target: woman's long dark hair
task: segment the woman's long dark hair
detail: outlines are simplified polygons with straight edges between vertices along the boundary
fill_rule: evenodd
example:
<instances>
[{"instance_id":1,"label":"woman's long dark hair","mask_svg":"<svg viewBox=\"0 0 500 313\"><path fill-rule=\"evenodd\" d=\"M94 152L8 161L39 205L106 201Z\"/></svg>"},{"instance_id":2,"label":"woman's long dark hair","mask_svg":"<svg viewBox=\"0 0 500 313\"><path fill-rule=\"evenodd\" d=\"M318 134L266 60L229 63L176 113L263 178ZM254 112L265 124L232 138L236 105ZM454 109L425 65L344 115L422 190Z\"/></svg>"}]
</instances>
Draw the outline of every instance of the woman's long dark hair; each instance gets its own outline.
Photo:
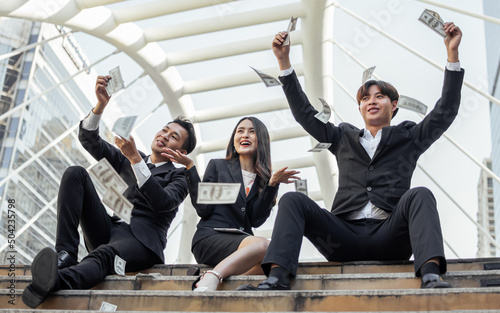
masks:
<instances>
[{"instance_id":1,"label":"woman's long dark hair","mask_svg":"<svg viewBox=\"0 0 500 313\"><path fill-rule=\"evenodd\" d=\"M227 147L226 155L226 159L239 158L239 154L236 151L234 144L234 138L238 127L241 122L247 119L252 122L257 136L257 149L253 156L255 170L260 182L258 188L260 192L270 180L272 171L271 166L270 143L270 137L267 128L260 120L255 117L243 117L236 125L233 131Z\"/></svg>"}]
</instances>

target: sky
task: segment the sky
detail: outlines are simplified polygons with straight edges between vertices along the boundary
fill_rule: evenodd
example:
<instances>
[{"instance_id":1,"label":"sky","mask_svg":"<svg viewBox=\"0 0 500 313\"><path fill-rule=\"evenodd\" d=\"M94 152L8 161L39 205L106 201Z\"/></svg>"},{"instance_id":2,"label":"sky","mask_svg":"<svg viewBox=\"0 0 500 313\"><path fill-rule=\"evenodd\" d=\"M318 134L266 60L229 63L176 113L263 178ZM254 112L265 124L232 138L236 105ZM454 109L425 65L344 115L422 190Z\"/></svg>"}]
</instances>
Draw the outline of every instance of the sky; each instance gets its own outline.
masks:
<instances>
[{"instance_id":1,"label":"sky","mask_svg":"<svg viewBox=\"0 0 500 313\"><path fill-rule=\"evenodd\" d=\"M460 49L460 62L466 73L465 80L482 90L488 91L484 29L482 20L417 1L406 0L352 1L342 0L340 4L379 28L409 48L405 48L366 26L341 9L336 7L333 21L335 46L333 56L333 74L349 90L350 96L335 84L332 108L345 120L362 129L363 121L352 98L360 84L363 68L346 55L338 46L344 47L367 66L377 66L375 73L382 79L393 83L401 94L418 99L432 109L440 94L444 74L410 51L416 52L445 67L446 54L442 38L417 20L420 14L426 8L437 11L445 21L451 21L460 26L464 34ZM480 172L479 167L445 139L441 138L419 159L419 164L475 219L477 212L477 186ZM489 102L467 87L463 87L461 109L457 118L447 134L480 161L489 156L491 150ZM475 257L477 246L477 232L475 227L442 191L418 168L412 180L412 186L426 186L432 190L437 198L444 237L462 259ZM249 65L259 68L276 68L274 74L278 74L278 66L270 49L262 52L176 67L184 81L220 76L231 73L249 71ZM288 20L257 26L159 42L162 49L167 53L211 46L232 40L268 36L271 42L274 33L287 28ZM213 108L232 104L255 103L266 99L284 97L280 88L265 88L261 83L190 95L196 110ZM233 3L137 22L143 28L177 24L213 16L223 17L228 14L291 3L284 0L263 1L259 0L241 0ZM115 97L113 105L119 108L123 115L138 114L140 121L163 100L150 78L144 77ZM122 52L95 66L97 73L105 73L119 65L126 84L137 78L142 72L142 68ZM142 150L147 151L152 137L165 120L172 118L167 105L162 105L154 116L141 125L134 135ZM309 156L310 140L303 138L272 143L272 161L289 159L292 152L294 157ZM112 52L114 47L95 37L79 32L76 36L90 60L94 61ZM199 137L204 141L228 137L238 118L201 124ZM258 115L272 130L296 125L287 109L268 114ZM482 1L442 0L438 2L483 15ZM319 186L314 167L301 170L303 177L308 179L309 190L318 190ZM410 111L400 110L393 123L399 123L404 120L420 121L421 117ZM302 48L294 45L291 53L292 63L302 63ZM205 155L205 164L211 158L224 156L223 151ZM263 227L270 230L275 216L275 211ZM294 186L281 186L280 194L292 190ZM447 258L457 257L450 249L446 248ZM318 257L319 253L309 249L311 255L302 257ZM122 7L123 3L107 6L111 9ZM167 256L167 262L176 260L173 256ZM336 116L331 122L339 123L340 119ZM116 119L119 113L110 115ZM126 1L136 3L149 1ZM302 23L299 19L298 30Z\"/></svg>"}]
</instances>

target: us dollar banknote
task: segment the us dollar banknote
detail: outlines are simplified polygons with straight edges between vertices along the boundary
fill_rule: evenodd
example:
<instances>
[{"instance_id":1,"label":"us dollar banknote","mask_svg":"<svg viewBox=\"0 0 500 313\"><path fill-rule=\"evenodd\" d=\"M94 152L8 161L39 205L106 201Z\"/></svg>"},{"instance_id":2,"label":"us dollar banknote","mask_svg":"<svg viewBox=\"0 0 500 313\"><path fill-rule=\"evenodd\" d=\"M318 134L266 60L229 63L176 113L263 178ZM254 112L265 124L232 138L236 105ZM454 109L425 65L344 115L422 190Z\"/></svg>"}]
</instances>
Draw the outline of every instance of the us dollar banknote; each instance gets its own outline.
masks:
<instances>
[{"instance_id":1,"label":"us dollar banknote","mask_svg":"<svg viewBox=\"0 0 500 313\"><path fill-rule=\"evenodd\" d=\"M124 82L121 74L119 66L118 66L109 71L109 74L108 74L111 78L108 82L106 87L105 88L109 96L110 96L125 88Z\"/></svg>"},{"instance_id":2,"label":"us dollar banknote","mask_svg":"<svg viewBox=\"0 0 500 313\"><path fill-rule=\"evenodd\" d=\"M266 86L266 87L281 86L283 85L278 79L273 77L258 70L250 66L259 76Z\"/></svg>"},{"instance_id":3,"label":"us dollar banknote","mask_svg":"<svg viewBox=\"0 0 500 313\"><path fill-rule=\"evenodd\" d=\"M447 36L444 29L444 22L443 20L437 12L431 10L425 9L419 18L419 20L437 33L443 37Z\"/></svg>"},{"instance_id":4,"label":"us dollar banknote","mask_svg":"<svg viewBox=\"0 0 500 313\"><path fill-rule=\"evenodd\" d=\"M286 46L290 44L290 32L294 31L296 29L297 19L299 18L294 18L293 15L289 23L287 30L287 35L284 42L283 42L282 46Z\"/></svg>"},{"instance_id":5,"label":"us dollar banknote","mask_svg":"<svg viewBox=\"0 0 500 313\"><path fill-rule=\"evenodd\" d=\"M93 166L89 169L89 173L99 194L104 195L107 189L112 187L121 194L129 187L125 182L111 165L104 157Z\"/></svg>"},{"instance_id":6,"label":"us dollar banknote","mask_svg":"<svg viewBox=\"0 0 500 313\"><path fill-rule=\"evenodd\" d=\"M307 184L307 180L305 179L301 179L303 180L295 180L294 185L295 183L295 190L298 192L302 193L307 196L308 196Z\"/></svg>"},{"instance_id":7,"label":"us dollar banknote","mask_svg":"<svg viewBox=\"0 0 500 313\"><path fill-rule=\"evenodd\" d=\"M232 204L236 202L241 187L241 183L209 183L200 182L198 185L198 191L197 204Z\"/></svg>"},{"instance_id":8,"label":"us dollar banknote","mask_svg":"<svg viewBox=\"0 0 500 313\"><path fill-rule=\"evenodd\" d=\"M136 119L137 121L137 117L136 115L134 116L127 116L118 118L115 122L112 128L112 132L123 138L128 140L130 139L130 135L133 129Z\"/></svg>"},{"instance_id":9,"label":"us dollar banknote","mask_svg":"<svg viewBox=\"0 0 500 313\"><path fill-rule=\"evenodd\" d=\"M400 108L403 108L409 110L425 115L427 111L427 106L421 102L413 98L408 97L403 95L400 95L397 106Z\"/></svg>"},{"instance_id":10,"label":"us dollar banknote","mask_svg":"<svg viewBox=\"0 0 500 313\"><path fill-rule=\"evenodd\" d=\"M310 152L320 152L324 150L329 148L331 145L331 143L318 143L311 149L307 151Z\"/></svg>"},{"instance_id":11,"label":"us dollar banknote","mask_svg":"<svg viewBox=\"0 0 500 313\"><path fill-rule=\"evenodd\" d=\"M112 187L109 187L105 193L102 201L108 208L114 211L114 214L120 218L127 223L130 224L133 207L132 203L124 196Z\"/></svg>"},{"instance_id":12,"label":"us dollar banknote","mask_svg":"<svg viewBox=\"0 0 500 313\"><path fill-rule=\"evenodd\" d=\"M317 113L315 116L315 118L316 118L325 124L328 122L331 116L331 108L325 100L321 98L318 98L322 104L323 106L323 107L322 111Z\"/></svg>"}]
</instances>

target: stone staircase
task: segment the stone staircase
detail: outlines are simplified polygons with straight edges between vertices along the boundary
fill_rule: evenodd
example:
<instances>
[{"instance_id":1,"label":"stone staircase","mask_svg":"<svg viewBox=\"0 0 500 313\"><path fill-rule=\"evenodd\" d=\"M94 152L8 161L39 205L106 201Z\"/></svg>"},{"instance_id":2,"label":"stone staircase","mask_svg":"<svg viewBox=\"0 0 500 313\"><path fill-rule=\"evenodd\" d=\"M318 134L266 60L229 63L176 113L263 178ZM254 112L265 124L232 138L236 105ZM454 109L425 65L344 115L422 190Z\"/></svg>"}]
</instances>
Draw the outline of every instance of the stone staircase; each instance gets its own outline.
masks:
<instances>
[{"instance_id":1,"label":"stone staircase","mask_svg":"<svg viewBox=\"0 0 500 313\"><path fill-rule=\"evenodd\" d=\"M200 293L195 293L190 290L192 283L196 277L186 275L191 265L158 265L140 273L128 273L126 277L111 276L91 290L65 290L57 292L35 310L25 307L21 299L22 292L31 279L30 266L16 266L15 271L7 266L0 266L0 312L60 312L99 311L102 303L107 302L118 306L117 311L133 311L156 312L164 311L183 312L285 312L298 311L315 312L322 311L351 312L395 312L427 311L438 312L446 311L465 312L500 312L500 258L486 258L482 259L449 260L448 273L443 277L455 288L436 290L420 290L420 279L414 277L412 262L405 261L385 262L305 263L300 264L297 277L292 281L292 291L259 292L251 291L233 291L237 286L248 283L256 285L265 276L236 276L228 278L219 288L223 291ZM200 265L201 272L209 268ZM12 280L14 272L16 280Z\"/></svg>"}]
</instances>

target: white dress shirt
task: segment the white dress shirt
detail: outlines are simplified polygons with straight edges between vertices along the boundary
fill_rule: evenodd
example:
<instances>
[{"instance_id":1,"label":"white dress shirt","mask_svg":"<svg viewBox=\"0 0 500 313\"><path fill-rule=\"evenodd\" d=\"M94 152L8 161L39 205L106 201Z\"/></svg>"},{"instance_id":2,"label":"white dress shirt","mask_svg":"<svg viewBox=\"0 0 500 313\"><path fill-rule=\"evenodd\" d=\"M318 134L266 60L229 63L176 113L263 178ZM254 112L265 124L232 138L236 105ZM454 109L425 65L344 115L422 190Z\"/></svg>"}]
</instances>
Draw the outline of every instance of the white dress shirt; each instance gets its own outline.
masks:
<instances>
[{"instance_id":1,"label":"white dress shirt","mask_svg":"<svg viewBox=\"0 0 500 313\"><path fill-rule=\"evenodd\" d=\"M368 218L373 219L386 219L390 214L374 205L369 201L363 208L357 210L350 213L344 217L347 220L355 220ZM363 136L360 136L360 142L363 147L366 151L369 156L372 159L377 148L380 142L382 134L382 130L381 128L373 138L372 134L368 130L364 129ZM460 62L451 63L447 61L446 64L446 69L450 71L460 71L461 67ZM293 71L293 67L280 71L280 76L284 77L290 75Z\"/></svg>"},{"instance_id":2,"label":"white dress shirt","mask_svg":"<svg viewBox=\"0 0 500 313\"><path fill-rule=\"evenodd\" d=\"M138 163L131 164L132 168L137 180L138 188L142 187L152 174L150 169L148 168L147 163L153 164L149 155L146 163L143 159ZM82 124L82 128L89 131L94 131L98 129L100 122L102 114L96 114L91 110L88 116L83 119ZM154 165L158 167L168 162L159 162L154 164ZM182 165L177 165L179 164L173 163L176 168L182 167Z\"/></svg>"}]
</instances>

